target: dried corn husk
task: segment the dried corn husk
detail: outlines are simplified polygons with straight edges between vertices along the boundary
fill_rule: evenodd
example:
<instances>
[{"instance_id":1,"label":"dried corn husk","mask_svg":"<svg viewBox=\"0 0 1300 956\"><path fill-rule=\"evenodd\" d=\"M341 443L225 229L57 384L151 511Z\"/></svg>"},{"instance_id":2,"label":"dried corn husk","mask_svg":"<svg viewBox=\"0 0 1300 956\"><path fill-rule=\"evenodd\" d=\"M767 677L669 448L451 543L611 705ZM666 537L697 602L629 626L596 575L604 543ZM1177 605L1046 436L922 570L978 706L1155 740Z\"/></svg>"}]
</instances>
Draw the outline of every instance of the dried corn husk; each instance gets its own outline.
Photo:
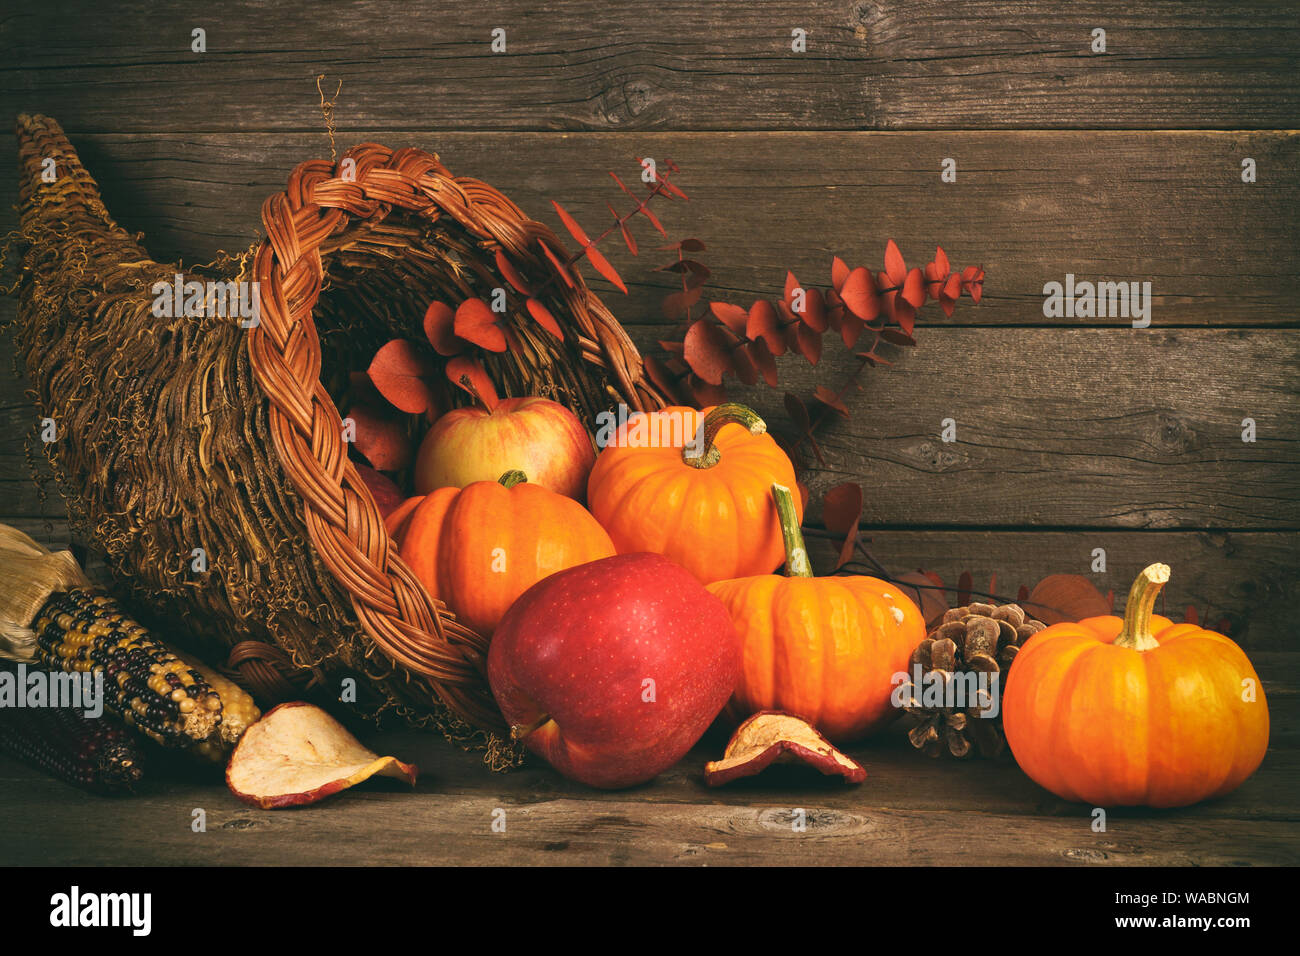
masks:
<instances>
[{"instance_id":1,"label":"dried corn husk","mask_svg":"<svg viewBox=\"0 0 1300 956\"><path fill-rule=\"evenodd\" d=\"M0 657L18 661L32 661L36 655L36 636L30 625L53 593L76 587L85 587L91 584L71 553L67 551L52 552L16 528L0 523Z\"/></svg>"}]
</instances>

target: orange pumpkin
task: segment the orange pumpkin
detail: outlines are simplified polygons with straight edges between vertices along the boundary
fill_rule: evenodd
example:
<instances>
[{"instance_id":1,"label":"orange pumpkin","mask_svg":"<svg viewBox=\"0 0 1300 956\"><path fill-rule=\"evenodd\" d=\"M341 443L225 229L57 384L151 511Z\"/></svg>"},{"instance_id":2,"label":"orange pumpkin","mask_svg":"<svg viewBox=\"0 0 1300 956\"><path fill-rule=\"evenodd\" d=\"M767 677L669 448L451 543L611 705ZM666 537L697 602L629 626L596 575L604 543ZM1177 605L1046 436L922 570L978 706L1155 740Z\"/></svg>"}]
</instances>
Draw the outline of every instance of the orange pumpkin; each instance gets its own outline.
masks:
<instances>
[{"instance_id":1,"label":"orange pumpkin","mask_svg":"<svg viewBox=\"0 0 1300 956\"><path fill-rule=\"evenodd\" d=\"M662 554L692 572L702 583L774 571L784 560L781 532L768 489L774 481L792 487L796 481L791 461L765 430L765 424L752 410L734 403L703 410L672 406L646 415L636 415L616 431L599 455L588 482L588 503L593 514L609 533L619 553L648 551Z\"/></svg>"},{"instance_id":2,"label":"orange pumpkin","mask_svg":"<svg viewBox=\"0 0 1300 956\"><path fill-rule=\"evenodd\" d=\"M424 499L425 495L418 495L405 500L384 519L386 529L395 546L399 547L406 528L409 524L415 510Z\"/></svg>"},{"instance_id":3,"label":"orange pumpkin","mask_svg":"<svg viewBox=\"0 0 1300 956\"><path fill-rule=\"evenodd\" d=\"M852 742L880 729L900 713L890 699L897 685L896 675L907 671L911 653L925 637L925 621L915 604L890 583L867 576L812 577L791 491L778 484L771 486L785 543L788 577L771 574L717 582L707 586L728 607L742 640L742 674L729 705L730 715L739 720L761 710L780 710L804 717L835 743Z\"/></svg>"},{"instance_id":4,"label":"orange pumpkin","mask_svg":"<svg viewBox=\"0 0 1300 956\"><path fill-rule=\"evenodd\" d=\"M412 513L400 543L400 555L433 596L444 601L463 623L489 636L513 601L532 585L558 571L616 554L612 542L595 520L577 501L528 482L522 471L510 471L497 482L479 481L460 488L441 488L429 493Z\"/></svg>"},{"instance_id":5,"label":"orange pumpkin","mask_svg":"<svg viewBox=\"0 0 1300 956\"><path fill-rule=\"evenodd\" d=\"M1269 716L1264 693L1251 663L1236 644L1222 635L1152 614L1154 601L1170 574L1168 566L1155 563L1143 571L1130 591L1124 618L1105 616L1054 625L1028 639L1010 669L1002 703L1006 739L1021 768L1036 782L1062 798L1098 806L1180 807L1231 792L1253 773L1263 759L1268 744Z\"/></svg>"}]
</instances>

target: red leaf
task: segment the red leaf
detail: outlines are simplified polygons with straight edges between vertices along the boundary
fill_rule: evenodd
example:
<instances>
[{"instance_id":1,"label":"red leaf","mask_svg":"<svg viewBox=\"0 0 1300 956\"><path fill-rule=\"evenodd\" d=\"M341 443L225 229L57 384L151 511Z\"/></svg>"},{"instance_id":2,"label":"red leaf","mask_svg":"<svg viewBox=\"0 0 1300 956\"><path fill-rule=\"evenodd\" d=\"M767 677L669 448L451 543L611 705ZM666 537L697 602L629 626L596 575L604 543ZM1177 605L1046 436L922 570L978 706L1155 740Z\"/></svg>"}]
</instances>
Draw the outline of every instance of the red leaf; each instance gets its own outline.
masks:
<instances>
[{"instance_id":1,"label":"red leaf","mask_svg":"<svg viewBox=\"0 0 1300 956\"><path fill-rule=\"evenodd\" d=\"M545 254L557 271L566 285L571 288L575 287L575 283L569 269L565 264L550 247L547 243L539 240L539 244Z\"/></svg>"},{"instance_id":2,"label":"red leaf","mask_svg":"<svg viewBox=\"0 0 1300 956\"><path fill-rule=\"evenodd\" d=\"M799 396L790 392L785 392L783 399L784 407L799 431L805 434L811 431L811 420L805 404Z\"/></svg>"},{"instance_id":3,"label":"red leaf","mask_svg":"<svg viewBox=\"0 0 1300 956\"><path fill-rule=\"evenodd\" d=\"M662 303L662 310L665 318L672 320L686 317L688 308L696 304L702 296L703 290L702 285L682 291L678 291L665 296Z\"/></svg>"},{"instance_id":4,"label":"red leaf","mask_svg":"<svg viewBox=\"0 0 1300 956\"><path fill-rule=\"evenodd\" d=\"M850 349L854 347L865 327L865 322L855 314L846 312L840 322L840 333L845 346Z\"/></svg>"},{"instance_id":5,"label":"red leaf","mask_svg":"<svg viewBox=\"0 0 1300 956\"><path fill-rule=\"evenodd\" d=\"M1189 604L1185 610L1184 619L1184 623L1194 625L1198 625L1198 613L1196 607L1193 605Z\"/></svg>"},{"instance_id":6,"label":"red leaf","mask_svg":"<svg viewBox=\"0 0 1300 956\"><path fill-rule=\"evenodd\" d=\"M851 271L838 292L845 305L853 314L865 321L873 321L880 313L880 300L873 277L870 271L863 267L859 267Z\"/></svg>"},{"instance_id":7,"label":"red leaf","mask_svg":"<svg viewBox=\"0 0 1300 956\"><path fill-rule=\"evenodd\" d=\"M690 198L661 173L657 179L668 192L677 197L684 200L688 200Z\"/></svg>"},{"instance_id":8,"label":"red leaf","mask_svg":"<svg viewBox=\"0 0 1300 956\"><path fill-rule=\"evenodd\" d=\"M628 229L625 223L611 204L607 202L607 207L614 219L616 225L619 229L626 246L634 256L639 254L638 245Z\"/></svg>"},{"instance_id":9,"label":"red leaf","mask_svg":"<svg viewBox=\"0 0 1300 956\"><path fill-rule=\"evenodd\" d=\"M645 362L646 374L658 389L667 397L669 402L682 402L681 382L679 376L673 375L672 369L651 355L645 355Z\"/></svg>"},{"instance_id":10,"label":"red leaf","mask_svg":"<svg viewBox=\"0 0 1300 956\"><path fill-rule=\"evenodd\" d=\"M1022 604L1029 598L1029 588L1022 584L1018 590L1017 598L1017 602Z\"/></svg>"},{"instance_id":11,"label":"red leaf","mask_svg":"<svg viewBox=\"0 0 1300 956\"><path fill-rule=\"evenodd\" d=\"M961 572L958 580L956 600L958 606L964 606L969 604L971 600L971 593L973 586L973 577L969 570Z\"/></svg>"},{"instance_id":12,"label":"red leaf","mask_svg":"<svg viewBox=\"0 0 1300 956\"><path fill-rule=\"evenodd\" d=\"M764 339L758 339L747 344L745 348L749 358L753 364L759 371L767 385L774 388L778 386L778 373L775 360Z\"/></svg>"},{"instance_id":13,"label":"red leaf","mask_svg":"<svg viewBox=\"0 0 1300 956\"><path fill-rule=\"evenodd\" d=\"M426 337L440 355L447 356L456 355L463 351L467 344L456 336L454 326L455 313L446 303L435 301L427 309L422 323Z\"/></svg>"},{"instance_id":14,"label":"red leaf","mask_svg":"<svg viewBox=\"0 0 1300 956\"><path fill-rule=\"evenodd\" d=\"M732 362L733 370L744 385L751 386L757 384L759 373L751 359L747 348L743 346L731 349L730 354Z\"/></svg>"},{"instance_id":15,"label":"red leaf","mask_svg":"<svg viewBox=\"0 0 1300 956\"><path fill-rule=\"evenodd\" d=\"M788 271L784 288L784 301L787 305L791 304L794 290L800 287L799 283L793 272Z\"/></svg>"},{"instance_id":16,"label":"red leaf","mask_svg":"<svg viewBox=\"0 0 1300 956\"><path fill-rule=\"evenodd\" d=\"M947 275L951 270L949 260L941 246L937 246L934 262L938 275Z\"/></svg>"},{"instance_id":17,"label":"red leaf","mask_svg":"<svg viewBox=\"0 0 1300 956\"><path fill-rule=\"evenodd\" d=\"M734 333L738 336L746 336L746 330L748 314L743 308L728 303L713 301L709 307L712 314L716 317Z\"/></svg>"},{"instance_id":18,"label":"red leaf","mask_svg":"<svg viewBox=\"0 0 1300 956\"><path fill-rule=\"evenodd\" d=\"M859 527L863 506L863 492L859 483L847 482L830 488L824 496L823 521L829 531L843 537L836 569L851 561L859 536Z\"/></svg>"},{"instance_id":19,"label":"red leaf","mask_svg":"<svg viewBox=\"0 0 1300 956\"><path fill-rule=\"evenodd\" d=\"M557 202L552 199L552 203L563 224L573 237L577 241L584 247L590 245L590 240L587 234L575 219Z\"/></svg>"},{"instance_id":20,"label":"red leaf","mask_svg":"<svg viewBox=\"0 0 1300 956\"><path fill-rule=\"evenodd\" d=\"M801 323L797 327L797 343L800 353L814 366L819 362L822 352L822 334Z\"/></svg>"},{"instance_id":21,"label":"red leaf","mask_svg":"<svg viewBox=\"0 0 1300 956\"><path fill-rule=\"evenodd\" d=\"M724 327L709 319L701 319L691 325L684 339L684 357L694 373L707 384L719 386L725 372L733 370L731 339Z\"/></svg>"},{"instance_id":22,"label":"red leaf","mask_svg":"<svg viewBox=\"0 0 1300 956\"><path fill-rule=\"evenodd\" d=\"M933 627L943 616L949 608L941 579L936 574L918 571L904 574L894 579L894 583L917 605L926 621L928 627Z\"/></svg>"},{"instance_id":23,"label":"red leaf","mask_svg":"<svg viewBox=\"0 0 1300 956\"><path fill-rule=\"evenodd\" d=\"M381 406L385 401L366 371L351 371L349 375L349 404L365 403L377 407Z\"/></svg>"},{"instance_id":24,"label":"red leaf","mask_svg":"<svg viewBox=\"0 0 1300 956\"><path fill-rule=\"evenodd\" d=\"M693 259L679 259L661 267L658 271L670 271L678 273L686 273L706 279L711 275L711 271L703 264Z\"/></svg>"},{"instance_id":25,"label":"red leaf","mask_svg":"<svg viewBox=\"0 0 1300 956\"><path fill-rule=\"evenodd\" d=\"M629 196L635 199L636 198L617 174L612 171L608 171L608 173L619 186L621 190Z\"/></svg>"},{"instance_id":26,"label":"red leaf","mask_svg":"<svg viewBox=\"0 0 1300 956\"><path fill-rule=\"evenodd\" d=\"M364 404L357 404L352 407L344 417L352 419L355 425L354 443L356 448L370 463L374 468L383 471L399 471L407 467L412 457L412 445L404 423L389 409L380 409Z\"/></svg>"},{"instance_id":27,"label":"red leaf","mask_svg":"<svg viewBox=\"0 0 1300 956\"><path fill-rule=\"evenodd\" d=\"M905 347L915 347L917 343L913 337L899 330L891 329L882 329L879 334L881 339L892 344Z\"/></svg>"},{"instance_id":28,"label":"red leaf","mask_svg":"<svg viewBox=\"0 0 1300 956\"><path fill-rule=\"evenodd\" d=\"M831 274L833 287L838 294L841 291L847 279L851 273L849 267L840 257L836 256L833 259Z\"/></svg>"},{"instance_id":29,"label":"red leaf","mask_svg":"<svg viewBox=\"0 0 1300 956\"><path fill-rule=\"evenodd\" d=\"M639 210L651 223L656 230L666 238L668 234L659 220L656 216L648 207L643 205Z\"/></svg>"},{"instance_id":30,"label":"red leaf","mask_svg":"<svg viewBox=\"0 0 1300 956\"><path fill-rule=\"evenodd\" d=\"M862 486L855 482L846 482L828 489L824 497L823 521L827 529L836 534L845 534L855 529L861 518L864 501Z\"/></svg>"},{"instance_id":31,"label":"red leaf","mask_svg":"<svg viewBox=\"0 0 1300 956\"><path fill-rule=\"evenodd\" d=\"M926 299L924 280L922 272L919 268L912 268L906 275L901 295L914 308L919 308L925 303Z\"/></svg>"},{"instance_id":32,"label":"red leaf","mask_svg":"<svg viewBox=\"0 0 1300 956\"><path fill-rule=\"evenodd\" d=\"M850 417L849 410L840 397L832 390L826 386L818 385L814 393L814 398L845 418Z\"/></svg>"},{"instance_id":33,"label":"red leaf","mask_svg":"<svg viewBox=\"0 0 1300 956\"><path fill-rule=\"evenodd\" d=\"M644 365L646 374L660 391L672 402L680 401L680 382L667 365L653 356L644 356Z\"/></svg>"},{"instance_id":34,"label":"red leaf","mask_svg":"<svg viewBox=\"0 0 1300 956\"><path fill-rule=\"evenodd\" d=\"M608 280L618 288L626 295L628 290L618 273L603 255L594 245L588 245L585 250L586 255L594 267Z\"/></svg>"},{"instance_id":35,"label":"red leaf","mask_svg":"<svg viewBox=\"0 0 1300 956\"><path fill-rule=\"evenodd\" d=\"M890 239L887 244L885 256L885 271L891 285L896 286L901 286L906 278L907 271L902 254L894 240Z\"/></svg>"},{"instance_id":36,"label":"red leaf","mask_svg":"<svg viewBox=\"0 0 1300 956\"><path fill-rule=\"evenodd\" d=\"M748 314L745 335L752 340L763 339L772 355L779 356L785 354L787 347L784 335L777 312L770 302L763 300L753 302Z\"/></svg>"},{"instance_id":37,"label":"red leaf","mask_svg":"<svg viewBox=\"0 0 1300 956\"><path fill-rule=\"evenodd\" d=\"M904 332L910 335L914 326L915 310L911 304L897 293L892 291L884 294L883 299L886 313Z\"/></svg>"},{"instance_id":38,"label":"red leaf","mask_svg":"<svg viewBox=\"0 0 1300 956\"><path fill-rule=\"evenodd\" d=\"M488 411L492 411L499 401L496 390L490 378L480 363L471 357L459 356L448 361L445 371L448 379L477 399Z\"/></svg>"},{"instance_id":39,"label":"red leaf","mask_svg":"<svg viewBox=\"0 0 1300 956\"><path fill-rule=\"evenodd\" d=\"M1107 615L1110 609L1108 603L1088 577L1075 574L1053 574L1045 578L1034 587L1023 607L1032 616L1050 625L1066 621L1076 621L1089 617Z\"/></svg>"},{"instance_id":40,"label":"red leaf","mask_svg":"<svg viewBox=\"0 0 1300 956\"><path fill-rule=\"evenodd\" d=\"M433 373L433 365L419 351L413 342L402 339L395 339L380 347L368 368L370 378L385 399L402 411L415 414L423 413L436 403L436 397L426 378Z\"/></svg>"},{"instance_id":41,"label":"red leaf","mask_svg":"<svg viewBox=\"0 0 1300 956\"><path fill-rule=\"evenodd\" d=\"M526 303L527 309L536 322L557 338L562 340L564 336L558 321L545 305L537 299L529 298Z\"/></svg>"},{"instance_id":42,"label":"red leaf","mask_svg":"<svg viewBox=\"0 0 1300 956\"><path fill-rule=\"evenodd\" d=\"M687 381L692 396L699 407L704 407L721 404L727 400L725 389L720 386L707 383L692 373Z\"/></svg>"},{"instance_id":43,"label":"red leaf","mask_svg":"<svg viewBox=\"0 0 1300 956\"><path fill-rule=\"evenodd\" d=\"M619 227L625 243L631 253L635 256L639 254L637 243L627 227L626 223L621 222Z\"/></svg>"},{"instance_id":44,"label":"red leaf","mask_svg":"<svg viewBox=\"0 0 1300 956\"><path fill-rule=\"evenodd\" d=\"M532 291L515 266L504 254L502 250L498 249L495 254L495 259L498 270L511 286L518 292L524 295L531 295Z\"/></svg>"},{"instance_id":45,"label":"red leaf","mask_svg":"<svg viewBox=\"0 0 1300 956\"><path fill-rule=\"evenodd\" d=\"M815 331L820 333L826 331L828 324L823 296L819 289L805 289L804 310L800 315L801 319Z\"/></svg>"},{"instance_id":46,"label":"red leaf","mask_svg":"<svg viewBox=\"0 0 1300 956\"><path fill-rule=\"evenodd\" d=\"M456 335L489 351L496 352L505 351L507 346L506 337L500 322L500 316L492 311L485 302L477 298L470 298L461 303L455 312L454 326Z\"/></svg>"}]
</instances>

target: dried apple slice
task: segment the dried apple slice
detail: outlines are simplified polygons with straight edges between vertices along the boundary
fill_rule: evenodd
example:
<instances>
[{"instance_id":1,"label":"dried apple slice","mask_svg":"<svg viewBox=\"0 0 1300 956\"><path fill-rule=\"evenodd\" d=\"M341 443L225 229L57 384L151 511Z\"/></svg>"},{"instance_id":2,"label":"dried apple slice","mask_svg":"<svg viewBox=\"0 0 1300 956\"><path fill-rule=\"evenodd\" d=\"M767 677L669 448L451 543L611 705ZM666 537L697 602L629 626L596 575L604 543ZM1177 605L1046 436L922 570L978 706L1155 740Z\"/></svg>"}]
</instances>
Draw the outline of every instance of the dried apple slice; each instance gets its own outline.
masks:
<instances>
[{"instance_id":1,"label":"dried apple slice","mask_svg":"<svg viewBox=\"0 0 1300 956\"><path fill-rule=\"evenodd\" d=\"M231 757L226 774L228 788L243 801L267 809L308 805L377 775L399 778L414 786L418 769L391 756L381 757L364 747L345 727L321 708L304 701L280 704L247 729Z\"/></svg>"},{"instance_id":2,"label":"dried apple slice","mask_svg":"<svg viewBox=\"0 0 1300 956\"><path fill-rule=\"evenodd\" d=\"M862 766L834 747L808 721L793 715L776 711L760 711L747 719L738 727L728 744L721 760L707 763L705 769L706 782L711 786L718 786L741 777L756 775L775 762L804 762L816 768L826 775L842 775L848 783L861 783L867 776Z\"/></svg>"}]
</instances>

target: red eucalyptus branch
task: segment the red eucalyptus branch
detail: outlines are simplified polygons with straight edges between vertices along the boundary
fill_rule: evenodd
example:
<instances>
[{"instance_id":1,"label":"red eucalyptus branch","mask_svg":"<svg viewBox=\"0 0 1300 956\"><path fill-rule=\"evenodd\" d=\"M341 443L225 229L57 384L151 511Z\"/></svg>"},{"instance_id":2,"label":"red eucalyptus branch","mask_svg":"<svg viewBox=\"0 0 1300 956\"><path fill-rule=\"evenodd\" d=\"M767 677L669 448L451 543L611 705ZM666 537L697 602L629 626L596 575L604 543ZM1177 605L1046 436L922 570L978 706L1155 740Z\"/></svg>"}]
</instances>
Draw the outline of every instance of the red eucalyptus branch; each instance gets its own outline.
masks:
<instances>
[{"instance_id":1,"label":"red eucalyptus branch","mask_svg":"<svg viewBox=\"0 0 1300 956\"><path fill-rule=\"evenodd\" d=\"M812 396L817 411L810 415L802 398L786 392L785 404L800 431L792 452L808 440L820 460L821 454L813 433L831 411L847 418L849 410L845 399L866 367L892 364L878 353L881 342L909 348L916 344L912 335L918 310L931 299L950 315L963 292L979 303L985 272L977 266L954 272L941 246L926 267L908 268L896 244L891 239L886 246L884 272L874 273L863 266L851 270L838 256L832 262L830 289L803 288L792 272L787 274L783 299L776 301L756 300L748 310L719 300L710 303L707 312L696 319L690 309L699 292L686 286L665 300L665 314L686 319L681 339L660 342L669 356L664 360L647 360L647 371L660 387L680 401L711 404L726 400L724 378L731 376L750 386L761 378L770 387L777 387L776 357L793 350L815 365L820 361L824 333L837 332L848 349L858 348L864 332L874 335L868 349L855 352L859 360L856 369L838 389L818 385ZM677 267L687 266L679 245Z\"/></svg>"}]
</instances>

